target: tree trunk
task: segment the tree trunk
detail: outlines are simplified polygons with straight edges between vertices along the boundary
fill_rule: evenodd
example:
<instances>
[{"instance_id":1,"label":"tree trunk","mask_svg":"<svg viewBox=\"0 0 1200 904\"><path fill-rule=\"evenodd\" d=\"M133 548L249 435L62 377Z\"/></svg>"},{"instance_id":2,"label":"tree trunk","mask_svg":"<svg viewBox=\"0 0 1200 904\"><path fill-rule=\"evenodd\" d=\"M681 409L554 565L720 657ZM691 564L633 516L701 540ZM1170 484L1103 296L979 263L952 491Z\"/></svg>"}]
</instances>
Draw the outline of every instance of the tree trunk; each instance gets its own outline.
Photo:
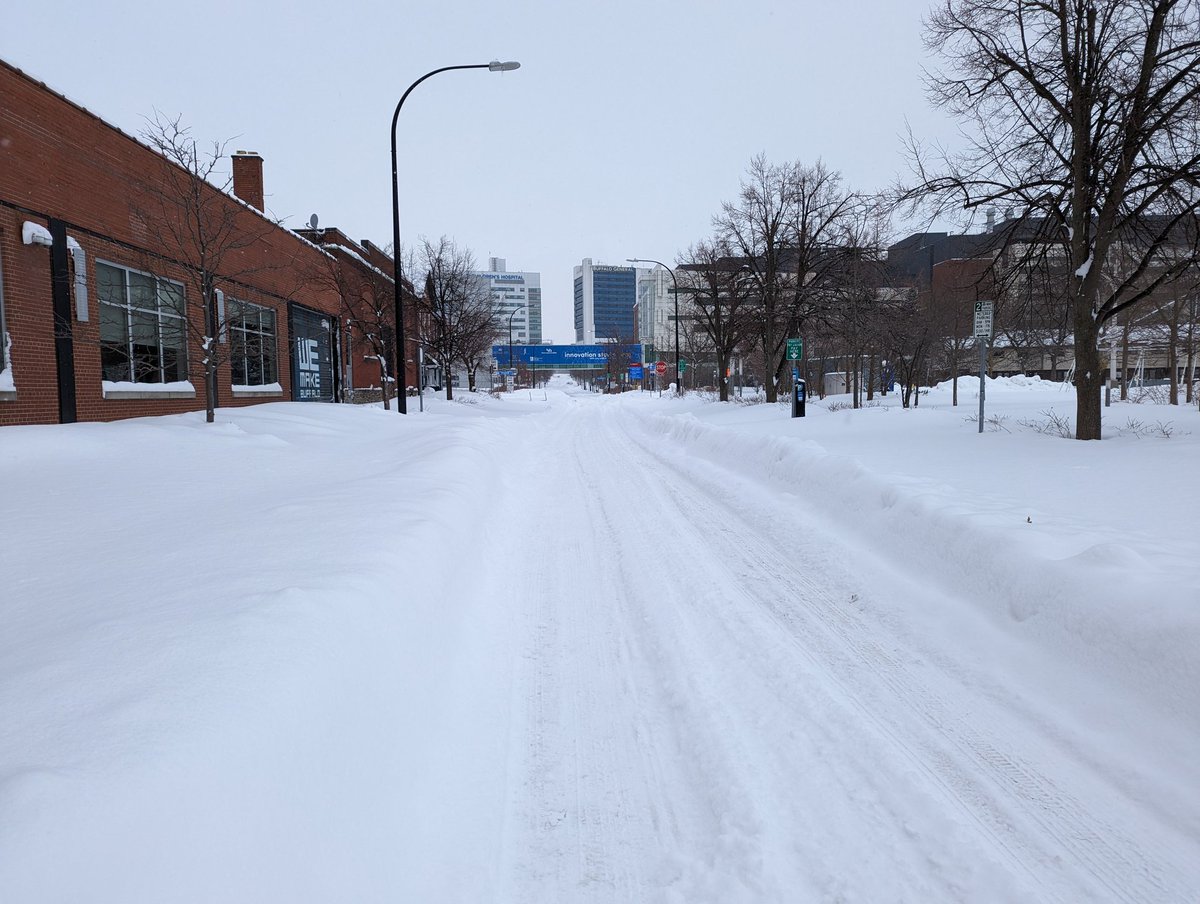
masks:
<instances>
[{"instance_id":1,"label":"tree trunk","mask_svg":"<svg viewBox=\"0 0 1200 904\"><path fill-rule=\"evenodd\" d=\"M1099 328L1086 306L1077 306L1075 314L1075 379L1077 408L1076 440L1101 440L1102 410L1103 364L1098 344Z\"/></svg>"},{"instance_id":2,"label":"tree trunk","mask_svg":"<svg viewBox=\"0 0 1200 904\"><path fill-rule=\"evenodd\" d=\"M1188 405L1193 401L1193 388L1195 380L1195 351L1194 344L1189 341L1185 368L1185 400Z\"/></svg>"},{"instance_id":3,"label":"tree trunk","mask_svg":"<svg viewBox=\"0 0 1200 904\"><path fill-rule=\"evenodd\" d=\"M773 403L777 401L778 397L778 369L771 366L769 351L764 350L764 387L767 403Z\"/></svg>"},{"instance_id":4,"label":"tree trunk","mask_svg":"<svg viewBox=\"0 0 1200 904\"><path fill-rule=\"evenodd\" d=\"M1120 391L1120 398L1123 402L1128 399L1129 379L1129 363L1131 323L1131 316L1127 312L1122 328L1121 372Z\"/></svg>"},{"instance_id":5,"label":"tree trunk","mask_svg":"<svg viewBox=\"0 0 1200 904\"><path fill-rule=\"evenodd\" d=\"M207 335L204 340L209 344L204 349L205 386L206 406L206 423L214 423L217 393L216 350L213 346L217 343L219 327L213 289L206 280L202 280L204 293L204 312Z\"/></svg>"},{"instance_id":6,"label":"tree trunk","mask_svg":"<svg viewBox=\"0 0 1200 904\"><path fill-rule=\"evenodd\" d=\"M1179 329L1178 316L1173 316L1172 321L1169 325L1169 335L1167 353L1167 364L1169 371L1169 404L1175 406L1179 405L1178 347L1179 335Z\"/></svg>"},{"instance_id":7,"label":"tree trunk","mask_svg":"<svg viewBox=\"0 0 1200 904\"><path fill-rule=\"evenodd\" d=\"M858 409L861 407L860 364L860 356L855 352L848 361L852 362L851 384L852 382L852 409Z\"/></svg>"},{"instance_id":8,"label":"tree trunk","mask_svg":"<svg viewBox=\"0 0 1200 904\"><path fill-rule=\"evenodd\" d=\"M443 366L443 370L445 382L446 398L449 402L453 399L453 390L451 376L451 366L447 364Z\"/></svg>"}]
</instances>

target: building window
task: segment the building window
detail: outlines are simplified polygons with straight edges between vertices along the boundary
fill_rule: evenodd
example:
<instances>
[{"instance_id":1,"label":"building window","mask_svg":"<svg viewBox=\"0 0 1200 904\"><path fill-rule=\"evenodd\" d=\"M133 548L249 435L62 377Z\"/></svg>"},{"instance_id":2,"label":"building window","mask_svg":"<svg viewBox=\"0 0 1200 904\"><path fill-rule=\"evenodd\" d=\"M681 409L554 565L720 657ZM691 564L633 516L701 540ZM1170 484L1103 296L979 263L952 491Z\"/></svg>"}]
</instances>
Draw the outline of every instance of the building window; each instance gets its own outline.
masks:
<instances>
[{"instance_id":1,"label":"building window","mask_svg":"<svg viewBox=\"0 0 1200 904\"><path fill-rule=\"evenodd\" d=\"M187 380L184 288L182 284L108 263L96 261L97 290L100 303L100 329L102 376L107 382L166 383Z\"/></svg>"},{"instance_id":2,"label":"building window","mask_svg":"<svg viewBox=\"0 0 1200 904\"><path fill-rule=\"evenodd\" d=\"M231 351L232 384L236 386L262 386L276 383L278 379L276 331L276 316L274 310L230 298L227 311Z\"/></svg>"}]
</instances>

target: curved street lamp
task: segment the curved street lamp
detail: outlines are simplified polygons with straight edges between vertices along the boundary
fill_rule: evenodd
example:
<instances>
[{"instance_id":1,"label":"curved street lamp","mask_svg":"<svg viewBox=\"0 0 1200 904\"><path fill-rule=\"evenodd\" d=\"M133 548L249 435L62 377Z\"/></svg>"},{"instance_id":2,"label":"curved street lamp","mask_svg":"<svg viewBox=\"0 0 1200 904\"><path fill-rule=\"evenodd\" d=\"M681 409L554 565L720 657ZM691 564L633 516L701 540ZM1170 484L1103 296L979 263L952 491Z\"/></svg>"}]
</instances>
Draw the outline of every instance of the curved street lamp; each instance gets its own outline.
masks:
<instances>
[{"instance_id":1,"label":"curved street lamp","mask_svg":"<svg viewBox=\"0 0 1200 904\"><path fill-rule=\"evenodd\" d=\"M662 267L668 271L671 276L674 286L675 354L675 379L677 390L677 395L682 395L683 391L680 375L679 312L679 290L674 270L662 262L652 259L646 259L630 258L627 262L638 263L651 263Z\"/></svg>"},{"instance_id":2,"label":"curved street lamp","mask_svg":"<svg viewBox=\"0 0 1200 904\"><path fill-rule=\"evenodd\" d=\"M510 313L508 319L508 349L509 353L508 370L514 370L513 359L513 347L512 328L513 318L519 310L526 309L526 305L522 304L514 308ZM511 386L515 389L515 378Z\"/></svg>"},{"instance_id":3,"label":"curved street lamp","mask_svg":"<svg viewBox=\"0 0 1200 904\"><path fill-rule=\"evenodd\" d=\"M421 83L432 76L446 71L466 69L485 69L495 72L511 71L519 68L521 63L514 61L501 62L495 60L489 63L441 67L425 74L412 83L402 96L394 111L391 123L392 203L393 209L393 257L396 357L396 372L398 382L397 411L401 414L407 414L406 395L406 372L404 346L405 342L402 295L402 271L400 245L398 194L397 145L396 127L401 108L411 92Z\"/></svg>"}]
</instances>

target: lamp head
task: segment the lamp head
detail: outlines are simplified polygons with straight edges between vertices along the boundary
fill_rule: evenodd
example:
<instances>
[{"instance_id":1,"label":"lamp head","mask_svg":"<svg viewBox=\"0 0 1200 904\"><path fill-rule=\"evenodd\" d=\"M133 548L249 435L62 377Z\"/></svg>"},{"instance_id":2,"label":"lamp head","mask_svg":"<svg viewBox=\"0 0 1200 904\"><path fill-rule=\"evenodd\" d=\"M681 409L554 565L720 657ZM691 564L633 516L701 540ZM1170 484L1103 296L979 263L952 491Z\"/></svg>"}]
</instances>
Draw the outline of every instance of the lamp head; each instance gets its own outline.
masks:
<instances>
[{"instance_id":1,"label":"lamp head","mask_svg":"<svg viewBox=\"0 0 1200 904\"><path fill-rule=\"evenodd\" d=\"M488 65L489 71L496 72L511 71L520 68L520 63L516 61L508 61L502 62L497 60L493 60Z\"/></svg>"}]
</instances>

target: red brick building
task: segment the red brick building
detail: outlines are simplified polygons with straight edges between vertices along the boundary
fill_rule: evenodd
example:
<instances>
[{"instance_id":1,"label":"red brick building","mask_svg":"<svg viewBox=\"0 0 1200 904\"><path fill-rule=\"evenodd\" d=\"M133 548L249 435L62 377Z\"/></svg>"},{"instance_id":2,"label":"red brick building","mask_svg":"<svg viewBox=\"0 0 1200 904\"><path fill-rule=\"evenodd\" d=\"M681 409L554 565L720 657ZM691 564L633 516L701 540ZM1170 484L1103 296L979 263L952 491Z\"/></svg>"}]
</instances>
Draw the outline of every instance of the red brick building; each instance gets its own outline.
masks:
<instances>
[{"instance_id":1,"label":"red brick building","mask_svg":"<svg viewBox=\"0 0 1200 904\"><path fill-rule=\"evenodd\" d=\"M204 338L216 325L216 405L225 408L270 400L342 400L354 386L378 386L382 375L365 344L355 306L390 289L391 258L369 244L337 240L346 249L332 254L263 216L263 161L256 153L233 154L234 199L205 182L198 185L203 201L236 235L213 271L211 305L204 307L198 258L178 227L187 215L164 203L164 177L185 173L149 147L0 60L0 360L0 425L109 420L205 408ZM344 273L358 271L356 291L347 294L344 281L325 279L336 256ZM216 322L205 325L208 308ZM416 383L414 368L405 385Z\"/></svg>"}]
</instances>

